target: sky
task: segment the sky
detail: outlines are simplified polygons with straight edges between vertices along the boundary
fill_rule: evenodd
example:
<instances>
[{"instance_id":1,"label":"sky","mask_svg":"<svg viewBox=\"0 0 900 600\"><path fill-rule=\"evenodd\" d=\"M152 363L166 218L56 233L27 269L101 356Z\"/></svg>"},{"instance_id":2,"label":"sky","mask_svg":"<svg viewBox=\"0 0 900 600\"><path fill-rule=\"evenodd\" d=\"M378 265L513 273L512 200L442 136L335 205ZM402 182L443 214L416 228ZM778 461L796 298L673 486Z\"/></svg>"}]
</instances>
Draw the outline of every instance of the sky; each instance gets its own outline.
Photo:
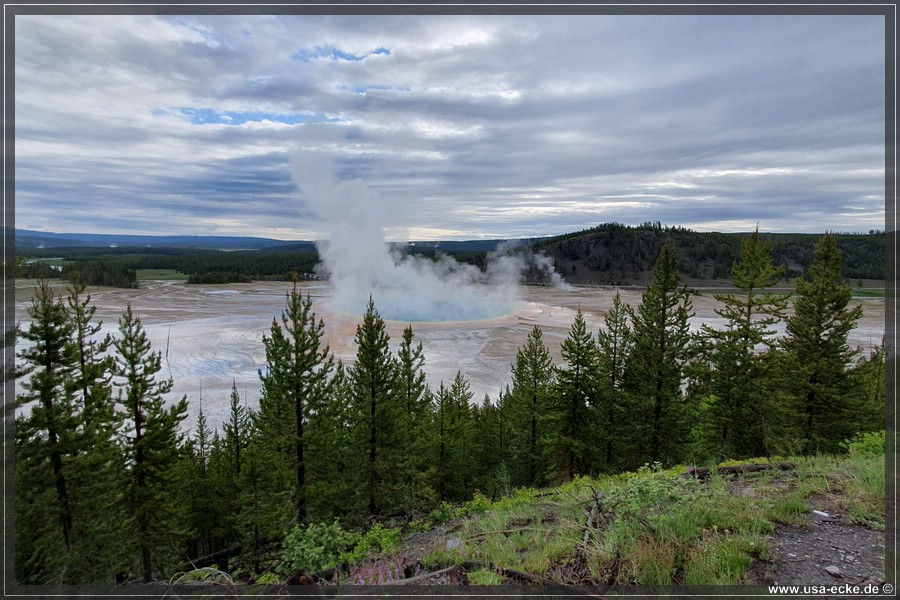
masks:
<instances>
[{"instance_id":1,"label":"sky","mask_svg":"<svg viewBox=\"0 0 900 600\"><path fill-rule=\"evenodd\" d=\"M401 241L518 238L558 235L612 222L635 225L652 220L702 231L839 232L885 229L885 33L883 17L856 15L645 15L391 15L387 16L239 15L16 15L15 20L15 224L18 229L87 233L256 236L290 240L320 240L327 230L304 179L313 170L297 163L310 156L337 181L350 181L385 224L385 239Z\"/></svg>"}]
</instances>

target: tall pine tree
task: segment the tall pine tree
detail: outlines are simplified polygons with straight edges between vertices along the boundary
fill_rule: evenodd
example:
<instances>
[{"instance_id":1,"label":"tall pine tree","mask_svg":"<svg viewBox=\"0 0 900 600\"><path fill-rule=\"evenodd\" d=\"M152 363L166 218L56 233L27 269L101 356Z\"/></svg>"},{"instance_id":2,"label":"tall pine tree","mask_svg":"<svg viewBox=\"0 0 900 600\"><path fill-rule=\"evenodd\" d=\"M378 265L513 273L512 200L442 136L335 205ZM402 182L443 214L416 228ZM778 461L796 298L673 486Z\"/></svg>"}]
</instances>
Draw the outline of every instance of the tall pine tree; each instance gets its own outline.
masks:
<instances>
[{"instance_id":1,"label":"tall pine tree","mask_svg":"<svg viewBox=\"0 0 900 600\"><path fill-rule=\"evenodd\" d=\"M405 409L399 400L397 377L397 360L391 353L384 320L376 310L373 298L370 296L362 323L357 326L355 340L357 347L356 361L349 374L352 396L352 402L358 453L358 486L363 506L369 515L378 516L392 508L391 503L396 500L394 490L396 475L391 460L396 454L399 434L396 424Z\"/></svg>"},{"instance_id":2,"label":"tall pine tree","mask_svg":"<svg viewBox=\"0 0 900 600\"><path fill-rule=\"evenodd\" d=\"M796 281L796 297L793 314L787 318L787 334L784 340L789 376L784 380L796 398L802 419L803 450L808 453L838 451L840 442L853 433L851 429L853 415L850 404L850 368L857 354L847 343L848 335L862 315L862 306L851 307L852 287L846 283L842 274L842 258L834 236L827 233L818 241L813 262L805 276Z\"/></svg>"},{"instance_id":3,"label":"tall pine tree","mask_svg":"<svg viewBox=\"0 0 900 600\"><path fill-rule=\"evenodd\" d=\"M68 564L73 546L74 509L72 495L72 463L74 456L85 449L80 431L82 427L82 414L78 409L69 390L74 367L69 349L72 331L72 325L65 307L46 279L40 279L28 311L31 323L18 334L28 344L17 354L22 364L16 376L22 378L22 393L16 396L16 407L21 411L16 421L16 520L17 579L24 583L69 583Z\"/></svg>"},{"instance_id":4,"label":"tall pine tree","mask_svg":"<svg viewBox=\"0 0 900 600\"><path fill-rule=\"evenodd\" d=\"M144 582L148 582L169 565L180 563L179 550L189 534L187 509L179 501L179 485L184 483L176 478L177 468L186 450L180 426L187 415L186 396L166 408L164 397L172 391L172 380L157 381L156 376L161 370L161 353L153 351L143 326L128 304L119 322L119 336L112 341L115 351L114 382L119 388L118 403L123 407L125 426L120 432L121 443L126 460L127 475L124 483L123 498L128 530L134 533L128 545L120 550L127 556L133 551L139 558L139 572Z\"/></svg>"},{"instance_id":5,"label":"tall pine tree","mask_svg":"<svg viewBox=\"0 0 900 600\"><path fill-rule=\"evenodd\" d=\"M557 392L555 397L558 435L555 472L558 480L570 480L577 474L587 474L596 463L597 431L596 411L597 407L599 364L598 350L592 335L588 332L583 313L578 310L568 336L561 345L561 353L566 365L557 370Z\"/></svg>"},{"instance_id":6,"label":"tall pine tree","mask_svg":"<svg viewBox=\"0 0 900 600\"><path fill-rule=\"evenodd\" d=\"M621 294L617 291L614 297L612 306L604 317L604 327L597 332L598 360L598 374L599 432L602 461L605 470L614 471L624 463L623 457L617 456L619 451L628 447L628 441L621 438L626 429L626 411L627 405L624 388L626 377L626 366L630 360L633 344L633 338L628 307L621 298Z\"/></svg>"},{"instance_id":7,"label":"tall pine tree","mask_svg":"<svg viewBox=\"0 0 900 600\"><path fill-rule=\"evenodd\" d=\"M726 321L724 329L716 329L704 324L703 331L706 338L705 353L710 369L707 375L709 394L705 400L706 420L712 427L706 437L706 444L718 458L759 456L767 452L766 441L785 418L777 404L768 402L774 393L767 389L770 376L766 367L772 363L763 356L775 343L776 326L785 316L789 295L769 292L783 277L784 269L773 264L771 258L771 244L760 240L758 231L754 231L742 244L741 255L732 268L732 284L742 293L713 296L722 306L714 311Z\"/></svg>"},{"instance_id":8,"label":"tall pine tree","mask_svg":"<svg viewBox=\"0 0 900 600\"><path fill-rule=\"evenodd\" d=\"M548 425L551 411L551 396L554 385L554 369L550 353L544 342L541 328L535 325L529 334L524 346L519 348L512 369L512 388L505 399L512 427L511 436L511 464L516 470L511 474L513 484L523 486L540 486L546 484L549 468L549 447L551 436Z\"/></svg>"},{"instance_id":9,"label":"tall pine tree","mask_svg":"<svg viewBox=\"0 0 900 600\"><path fill-rule=\"evenodd\" d=\"M333 358L328 345L323 343L324 323L321 319L317 321L309 294L305 298L299 293L296 282L287 297L287 308L282 312L281 321L273 320L269 336L262 337L266 353L266 371L259 370L263 386L257 422L261 438L272 450L273 467L285 475L284 489L290 490L293 499L296 520L301 523L307 520L306 433L310 412L316 410L327 399L330 373L333 367Z\"/></svg>"},{"instance_id":10,"label":"tall pine tree","mask_svg":"<svg viewBox=\"0 0 900 600\"><path fill-rule=\"evenodd\" d=\"M628 389L632 404L629 419L637 425L637 439L647 447L646 460L670 464L681 459L688 440L691 415L682 395L683 366L688 357L688 345L691 340L689 319L692 315L692 305L686 286L680 287L676 250L671 241L667 239L654 266L652 281L648 286L636 311L632 311L634 346L628 366L629 376Z\"/></svg>"}]
</instances>

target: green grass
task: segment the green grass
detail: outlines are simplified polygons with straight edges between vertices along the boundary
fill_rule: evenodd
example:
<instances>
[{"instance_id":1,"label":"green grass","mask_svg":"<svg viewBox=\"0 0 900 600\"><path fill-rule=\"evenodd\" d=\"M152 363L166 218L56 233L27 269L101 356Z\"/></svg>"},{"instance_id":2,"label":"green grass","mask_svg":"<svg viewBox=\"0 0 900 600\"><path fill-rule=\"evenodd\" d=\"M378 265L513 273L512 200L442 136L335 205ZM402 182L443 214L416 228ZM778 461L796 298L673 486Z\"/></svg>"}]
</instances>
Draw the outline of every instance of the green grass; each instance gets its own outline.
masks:
<instances>
[{"instance_id":1,"label":"green grass","mask_svg":"<svg viewBox=\"0 0 900 600\"><path fill-rule=\"evenodd\" d=\"M172 280L185 281L188 279L188 275L172 269L140 269L136 271L137 281L162 280Z\"/></svg>"},{"instance_id":2,"label":"green grass","mask_svg":"<svg viewBox=\"0 0 900 600\"><path fill-rule=\"evenodd\" d=\"M645 468L633 473L593 479L583 477L546 493L522 490L493 504L488 513L465 521L459 533L462 545L451 552L442 549L432 558L444 565L465 561L520 571L544 577L558 577L576 562L577 549L582 545L586 515L596 492L601 492L604 509L581 552L587 573L596 583L658 585L730 585L742 583L755 559L766 559L775 525L800 526L808 522L814 497L826 497L841 506L853 521L875 527L884 527L884 455L852 450L849 455L795 458L796 467L789 471L775 470L745 475L738 491L732 479L714 475L706 483L679 477L680 468L667 470ZM495 581L497 573L483 574L485 580Z\"/></svg>"},{"instance_id":3,"label":"green grass","mask_svg":"<svg viewBox=\"0 0 900 600\"><path fill-rule=\"evenodd\" d=\"M812 508L824 500L836 505L854 522L883 529L885 517L885 480L883 442L874 438L857 440L845 455L794 458L795 468L746 474L739 481L714 474L705 482L679 477L682 467L665 470L645 467L636 472L596 478L580 477L559 487L542 490L514 490L509 496L492 503L482 496L471 502L458 505L445 504L429 516L432 526L454 519L449 532L438 537L419 559L427 571L467 563L470 583L488 585L513 582L502 574L514 571L565 584L662 585L734 585L743 583L755 560L768 560L770 539L777 525L801 526L808 522ZM394 530L380 529L371 534L384 555L403 548L402 539L396 547ZM594 526L586 530L586 515L594 507ZM459 541L450 546L446 543L451 537ZM764 459L750 459L747 463L759 463Z\"/></svg>"},{"instance_id":4,"label":"green grass","mask_svg":"<svg viewBox=\"0 0 900 600\"><path fill-rule=\"evenodd\" d=\"M853 290L852 295L855 297L878 298L885 298L886 294L884 289L875 289L868 288L864 289L857 289Z\"/></svg>"}]
</instances>

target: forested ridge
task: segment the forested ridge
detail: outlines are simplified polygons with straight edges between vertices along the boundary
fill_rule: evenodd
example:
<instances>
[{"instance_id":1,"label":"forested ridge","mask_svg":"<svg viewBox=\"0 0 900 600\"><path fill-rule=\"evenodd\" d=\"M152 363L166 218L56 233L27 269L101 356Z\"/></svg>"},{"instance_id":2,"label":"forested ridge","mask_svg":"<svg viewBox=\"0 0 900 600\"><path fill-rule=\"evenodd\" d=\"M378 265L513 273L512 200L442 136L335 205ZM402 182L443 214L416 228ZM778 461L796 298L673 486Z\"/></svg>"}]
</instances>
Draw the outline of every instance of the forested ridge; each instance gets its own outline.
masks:
<instances>
[{"instance_id":1,"label":"forested ridge","mask_svg":"<svg viewBox=\"0 0 900 600\"><path fill-rule=\"evenodd\" d=\"M784 281L785 270L774 263L772 246L756 233L745 236L730 275L735 293L716 295L725 327L690 332L691 295L679 279L679 252L669 239L660 246L642 302L632 307L617 297L598 332L589 331L578 313L561 348L562 363L554 365L539 326L533 328L512 364L512 383L494 401L473 398L463 372L433 391L425 383L426 357L410 325L394 353L373 297L354 335L358 353L352 366L340 363L323 341L324 324L295 285L286 295L284 309L263 338L266 360L259 372L262 390L258 408L250 408L233 388L223 428L211 430L200 409L196 423L188 424L186 400L163 402L172 382L161 379L161 353L151 348L138 315L125 306L116 335L100 338L89 293L77 276L62 298L41 279L29 309L30 323L16 334L30 344L18 352L22 392L16 397L15 582L25 584L114 583L165 579L193 559L220 553L228 570L228 557L243 556L241 578L250 582L273 576L258 559L262 550L288 536L296 545L308 527L327 527L337 519L344 527L374 530L389 518L410 520L447 502L503 497L515 488L535 488L567 482L580 475L623 472L658 463L664 466L748 457L842 452L842 442L858 433L884 430L885 360L883 348L866 355L847 345L847 337L862 314L853 306L835 235L819 237L812 261L790 296L772 290ZM785 323L786 335L776 338L775 324Z\"/></svg>"},{"instance_id":2,"label":"forested ridge","mask_svg":"<svg viewBox=\"0 0 900 600\"><path fill-rule=\"evenodd\" d=\"M138 286L136 271L144 269L167 269L188 275L190 283L221 283L260 280L290 281L292 272L304 277L314 277L319 259L314 242L299 242L255 250L221 251L195 248L97 247L57 247L42 249L23 247L17 251L17 277L60 276L69 280L76 271L88 285ZM520 244L544 252L553 259L558 273L571 283L613 285L644 284L651 279L653 266L664 241L671 240L678 253L678 265L682 280L692 285L717 280L727 283L733 264L740 254L741 245L747 234L739 233L696 232L680 227L665 227L657 222L634 226L609 223L582 231L555 237L519 240ZM885 233L874 230L865 234L833 234L843 257L844 275L851 280L881 280L885 278L886 258ZM785 281L800 276L812 265L818 235L813 234L766 234L766 239L772 243L772 262L785 268ZM474 240L466 242L448 242L393 244L395 252L424 256L434 259L443 254L484 269L499 241ZM58 258L60 271L49 270L43 260L49 257Z\"/></svg>"},{"instance_id":3,"label":"forested ridge","mask_svg":"<svg viewBox=\"0 0 900 600\"><path fill-rule=\"evenodd\" d=\"M538 241L536 245L554 259L558 272L572 283L594 283L616 285L645 282L650 279L653 264L665 240L671 241L678 251L680 272L687 282L728 279L733 263L740 256L741 244L748 234L740 233L696 232L682 227L666 227L657 222L648 223L633 227L612 222L578 232ZM849 279L884 279L886 262L884 231L873 231L863 234L832 234L843 256L844 275ZM764 235L772 245L773 264L784 267L786 278L799 277L812 265L818 234L781 233Z\"/></svg>"}]
</instances>

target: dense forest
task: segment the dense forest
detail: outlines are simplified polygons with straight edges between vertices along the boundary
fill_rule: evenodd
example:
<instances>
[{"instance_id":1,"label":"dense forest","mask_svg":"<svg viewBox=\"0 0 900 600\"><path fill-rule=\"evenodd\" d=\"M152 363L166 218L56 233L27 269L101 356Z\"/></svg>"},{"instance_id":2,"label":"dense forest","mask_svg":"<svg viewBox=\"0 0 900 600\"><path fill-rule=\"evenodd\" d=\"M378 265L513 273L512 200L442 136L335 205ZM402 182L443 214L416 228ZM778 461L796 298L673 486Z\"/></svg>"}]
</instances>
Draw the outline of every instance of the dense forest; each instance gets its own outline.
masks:
<instances>
[{"instance_id":1,"label":"dense forest","mask_svg":"<svg viewBox=\"0 0 900 600\"><path fill-rule=\"evenodd\" d=\"M636 227L610 223L579 232L538 241L536 245L554 259L558 272L571 283L595 283L615 285L646 282L651 278L653 264L665 240L671 241L678 251L680 272L686 281L726 279L730 276L732 265L741 253L741 244L748 234L738 233L696 232L680 227L666 227L657 222L648 222ZM885 232L873 230L866 234L833 234L844 260L844 275L849 279L885 279ZM785 277L789 279L800 276L812 265L818 236L814 234L767 234L766 238L772 243L772 261L785 269Z\"/></svg>"},{"instance_id":2,"label":"dense forest","mask_svg":"<svg viewBox=\"0 0 900 600\"><path fill-rule=\"evenodd\" d=\"M138 286L136 271L144 269L165 269L187 274L189 283L225 283L258 280L290 281L293 272L304 278L315 277L319 257L313 242L302 242L257 250L216 251L212 249L123 247L118 248L56 247L48 249L21 248L17 260L17 277L61 277L70 281L75 272L87 285ZM738 233L695 232L681 227L665 227L657 222L632 227L613 223L562 236L518 241L522 246L533 248L552 258L559 273L570 283L611 285L646 284L652 277L653 264L665 240L671 241L676 248L682 280L690 284L712 280L727 281L746 234ZM885 276L885 233L871 230L868 234L833 234L843 256L845 276L851 280L883 280ZM395 244L392 249L401 254L413 254L435 259L442 255L485 269L499 241L454 242ZM817 236L812 234L768 234L774 264L784 267L786 280L801 276L812 264ZM43 259L58 258L60 270L49 269Z\"/></svg>"},{"instance_id":3,"label":"dense forest","mask_svg":"<svg viewBox=\"0 0 900 600\"><path fill-rule=\"evenodd\" d=\"M76 278L62 297L40 279L29 310L30 323L16 333L29 344L18 352L22 392L17 396L15 498L15 582L23 584L107 584L164 579L185 564L211 555L248 557L244 580L260 578L259 549L314 524L372 528L390 518L412 518L445 502L469 500L479 493L495 499L519 487L539 487L568 481L580 474L617 473L650 464L675 465L733 458L842 452L841 442L860 432L883 431L885 416L885 358L883 348L865 356L846 342L862 311L853 307L835 235L822 236L791 297L775 292L786 271L773 262L773 247L755 233L744 237L730 273L735 293L716 296L726 326L690 332L691 295L679 279L679 251L670 240L661 244L642 302L632 307L617 297L600 330L591 333L578 313L561 348L562 364L554 364L539 326L534 327L512 364L512 383L493 401L473 398L463 372L434 390L425 384L425 355L410 325L394 353L374 297L356 329L357 354L352 366L337 361L323 341L324 324L295 284L264 340L265 354L258 408L250 408L233 388L223 428L211 430L201 410L195 423L186 423L187 401L163 401L173 382L161 379L161 353L151 348L139 316L124 306L117 334L101 338L85 283ZM776 323L787 325L784 337L773 334Z\"/></svg>"}]
</instances>

